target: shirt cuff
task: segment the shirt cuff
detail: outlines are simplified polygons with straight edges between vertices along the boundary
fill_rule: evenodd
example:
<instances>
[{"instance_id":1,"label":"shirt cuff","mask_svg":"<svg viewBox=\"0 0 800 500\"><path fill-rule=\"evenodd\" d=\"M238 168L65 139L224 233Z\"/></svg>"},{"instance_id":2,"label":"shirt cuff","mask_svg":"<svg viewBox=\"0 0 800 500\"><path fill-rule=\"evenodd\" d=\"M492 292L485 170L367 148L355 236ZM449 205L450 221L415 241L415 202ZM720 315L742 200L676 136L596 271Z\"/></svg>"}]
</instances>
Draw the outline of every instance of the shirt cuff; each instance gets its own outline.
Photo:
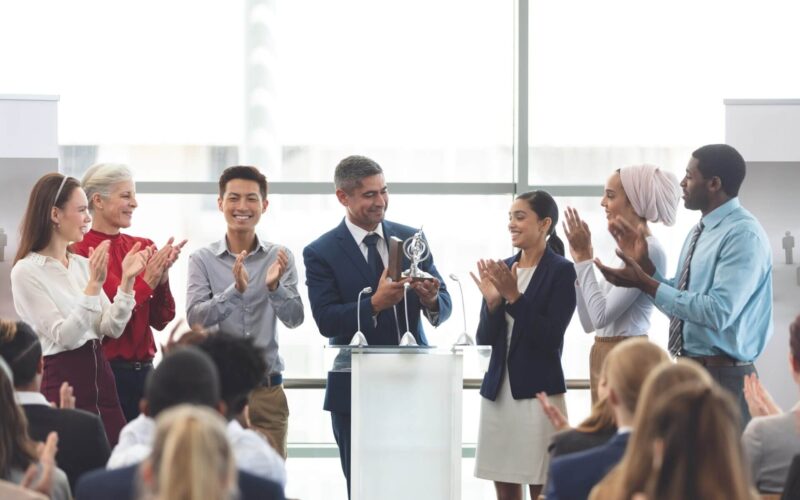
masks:
<instances>
[{"instance_id":1,"label":"shirt cuff","mask_svg":"<svg viewBox=\"0 0 800 500\"><path fill-rule=\"evenodd\" d=\"M100 293L106 293L101 290L99 294L95 295L89 295L83 294L79 300L79 305L84 308L92 312L98 313L102 312L102 305L100 295Z\"/></svg>"},{"instance_id":2,"label":"shirt cuff","mask_svg":"<svg viewBox=\"0 0 800 500\"><path fill-rule=\"evenodd\" d=\"M678 290L663 283L660 283L656 291L654 302L655 304L661 311L670 315L674 315L673 313L677 299L680 293Z\"/></svg>"},{"instance_id":3,"label":"shirt cuff","mask_svg":"<svg viewBox=\"0 0 800 500\"><path fill-rule=\"evenodd\" d=\"M287 287L283 286L279 281L278 285L274 291L270 291L267 287L268 297L272 300L276 299L283 300L287 299L291 296Z\"/></svg>"},{"instance_id":4,"label":"shirt cuff","mask_svg":"<svg viewBox=\"0 0 800 500\"><path fill-rule=\"evenodd\" d=\"M220 303L229 302L233 304L237 304L241 303L243 298L243 294L237 290L234 282L224 290L224 291L217 295L217 298Z\"/></svg>"}]
</instances>

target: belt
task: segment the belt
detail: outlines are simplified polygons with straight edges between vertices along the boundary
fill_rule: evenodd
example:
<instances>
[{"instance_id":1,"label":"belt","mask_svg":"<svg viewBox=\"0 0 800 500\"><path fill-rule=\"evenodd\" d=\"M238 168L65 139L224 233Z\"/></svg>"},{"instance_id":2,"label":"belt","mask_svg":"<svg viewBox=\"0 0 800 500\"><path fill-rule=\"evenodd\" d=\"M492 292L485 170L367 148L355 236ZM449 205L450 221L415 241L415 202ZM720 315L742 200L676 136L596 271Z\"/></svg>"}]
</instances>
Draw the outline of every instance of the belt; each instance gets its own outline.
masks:
<instances>
[{"instance_id":1,"label":"belt","mask_svg":"<svg viewBox=\"0 0 800 500\"><path fill-rule=\"evenodd\" d=\"M152 360L144 361L135 361L131 362L127 361L110 361L110 365L115 368L126 369L136 371L140 371L144 369L152 368L153 365Z\"/></svg>"},{"instance_id":2,"label":"belt","mask_svg":"<svg viewBox=\"0 0 800 500\"><path fill-rule=\"evenodd\" d=\"M680 357L692 360L706 367L725 367L748 366L754 364L750 361L743 361L737 360L729 356L725 355L699 356L681 355Z\"/></svg>"},{"instance_id":3,"label":"belt","mask_svg":"<svg viewBox=\"0 0 800 500\"><path fill-rule=\"evenodd\" d=\"M642 335L622 336L595 336L595 342L606 342L610 343L615 342L620 342L631 339L638 338L642 338L647 339L647 334Z\"/></svg>"},{"instance_id":4,"label":"belt","mask_svg":"<svg viewBox=\"0 0 800 500\"><path fill-rule=\"evenodd\" d=\"M271 387L281 385L283 382L283 378L281 373L277 373L275 374L271 374L263 378L261 384L262 387Z\"/></svg>"}]
</instances>

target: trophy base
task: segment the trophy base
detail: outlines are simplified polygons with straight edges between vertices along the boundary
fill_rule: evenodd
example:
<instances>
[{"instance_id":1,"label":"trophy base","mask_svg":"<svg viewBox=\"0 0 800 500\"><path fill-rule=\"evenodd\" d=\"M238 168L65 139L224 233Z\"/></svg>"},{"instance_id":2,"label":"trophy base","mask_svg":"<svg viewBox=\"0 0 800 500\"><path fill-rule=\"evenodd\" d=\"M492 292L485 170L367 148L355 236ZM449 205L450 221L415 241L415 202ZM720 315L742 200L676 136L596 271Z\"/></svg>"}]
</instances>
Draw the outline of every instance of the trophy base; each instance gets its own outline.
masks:
<instances>
[{"instance_id":1,"label":"trophy base","mask_svg":"<svg viewBox=\"0 0 800 500\"><path fill-rule=\"evenodd\" d=\"M405 270L401 275L403 279L407 278L411 278L412 282L415 282L428 280L432 280L437 279L432 275L423 271L418 271L412 275L411 270Z\"/></svg>"}]
</instances>

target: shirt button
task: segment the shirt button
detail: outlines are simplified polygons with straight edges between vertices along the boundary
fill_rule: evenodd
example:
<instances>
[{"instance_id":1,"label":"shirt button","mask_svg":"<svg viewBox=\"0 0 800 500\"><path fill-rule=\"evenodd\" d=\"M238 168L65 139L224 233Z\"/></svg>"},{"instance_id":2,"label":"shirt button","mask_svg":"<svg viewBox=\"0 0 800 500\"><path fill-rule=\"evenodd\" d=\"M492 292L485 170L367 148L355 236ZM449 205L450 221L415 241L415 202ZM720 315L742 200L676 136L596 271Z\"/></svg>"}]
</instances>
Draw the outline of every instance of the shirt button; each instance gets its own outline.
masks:
<instances>
[{"instance_id":1,"label":"shirt button","mask_svg":"<svg viewBox=\"0 0 800 500\"><path fill-rule=\"evenodd\" d=\"M251 334L249 331L244 333L246 334L245 335L249 337Z\"/></svg>"}]
</instances>

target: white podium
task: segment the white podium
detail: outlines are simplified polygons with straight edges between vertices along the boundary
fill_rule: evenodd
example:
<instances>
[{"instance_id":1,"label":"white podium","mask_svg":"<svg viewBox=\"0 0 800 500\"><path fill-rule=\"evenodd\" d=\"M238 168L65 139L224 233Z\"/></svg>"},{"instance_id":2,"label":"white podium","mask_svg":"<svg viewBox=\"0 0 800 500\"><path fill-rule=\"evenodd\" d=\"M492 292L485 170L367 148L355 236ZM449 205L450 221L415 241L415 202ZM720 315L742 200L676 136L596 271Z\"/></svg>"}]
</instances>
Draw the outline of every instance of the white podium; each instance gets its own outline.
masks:
<instances>
[{"instance_id":1,"label":"white podium","mask_svg":"<svg viewBox=\"0 0 800 500\"><path fill-rule=\"evenodd\" d=\"M359 347L329 346L339 351L335 370L347 371L350 360L351 377L351 500L429 499L444 500L459 500L461 480L463 358L466 352L488 358L491 348L485 346L460 348L410 347Z\"/></svg>"}]
</instances>

